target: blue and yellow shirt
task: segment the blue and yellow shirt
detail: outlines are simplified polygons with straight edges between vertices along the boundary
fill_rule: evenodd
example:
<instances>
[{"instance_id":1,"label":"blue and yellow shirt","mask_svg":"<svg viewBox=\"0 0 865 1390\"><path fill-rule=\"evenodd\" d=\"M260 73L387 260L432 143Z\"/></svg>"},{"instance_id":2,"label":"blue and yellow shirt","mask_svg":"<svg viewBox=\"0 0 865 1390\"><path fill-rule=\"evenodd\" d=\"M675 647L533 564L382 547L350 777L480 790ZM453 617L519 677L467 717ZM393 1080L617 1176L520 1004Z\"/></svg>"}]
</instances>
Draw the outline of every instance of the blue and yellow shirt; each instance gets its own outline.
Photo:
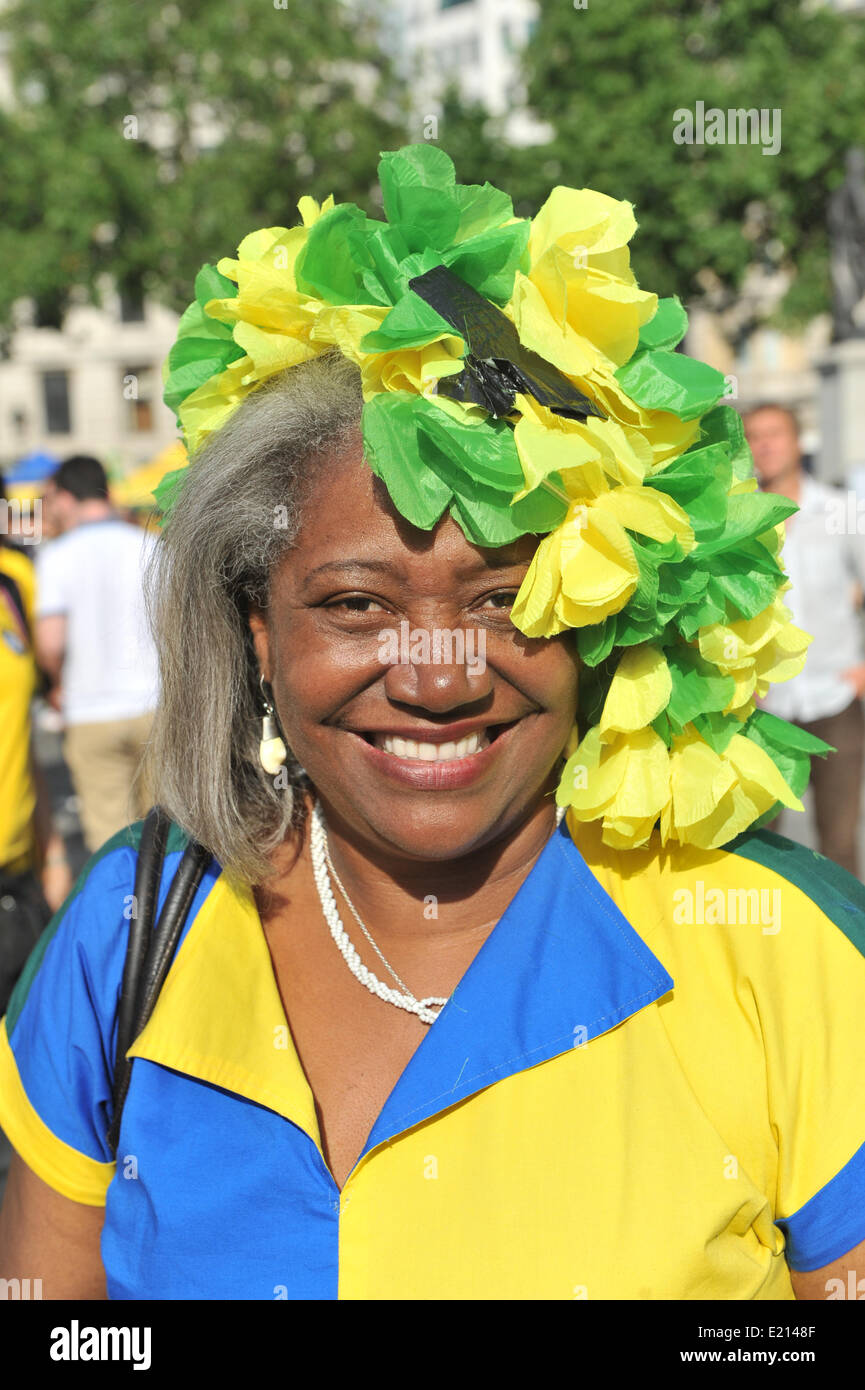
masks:
<instances>
[{"instance_id":1,"label":"blue and yellow shirt","mask_svg":"<svg viewBox=\"0 0 865 1390\"><path fill-rule=\"evenodd\" d=\"M109 1294L114 1299L792 1299L789 1269L819 1269L865 1239L865 889L830 862L769 832L749 833L719 852L677 847L622 853L603 846L594 827L573 824L556 832L399 1078L340 1193L323 1158L314 1100L292 1043L253 896L210 864L154 1013L130 1053L136 1058L114 1166L107 1147L116 1007L127 938L139 826L120 833L89 863L73 895L45 932L14 994L0 1039L0 1124L33 1171L69 1199L106 1208L102 1244ZM179 837L168 857L162 896L182 847Z\"/></svg>"}]
</instances>

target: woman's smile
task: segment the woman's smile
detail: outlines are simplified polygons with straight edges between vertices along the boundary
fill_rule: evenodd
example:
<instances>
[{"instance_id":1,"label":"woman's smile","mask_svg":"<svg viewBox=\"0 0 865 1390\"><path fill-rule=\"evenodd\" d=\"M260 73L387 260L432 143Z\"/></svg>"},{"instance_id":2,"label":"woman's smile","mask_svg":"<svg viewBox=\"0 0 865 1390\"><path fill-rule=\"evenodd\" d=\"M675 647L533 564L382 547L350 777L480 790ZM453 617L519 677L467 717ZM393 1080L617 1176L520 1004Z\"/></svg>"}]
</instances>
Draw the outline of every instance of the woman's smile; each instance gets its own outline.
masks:
<instances>
[{"instance_id":1,"label":"woman's smile","mask_svg":"<svg viewBox=\"0 0 865 1390\"><path fill-rule=\"evenodd\" d=\"M470 785L481 778L499 757L510 748L510 737L523 719L503 723L482 725L463 735L462 728L468 721L433 730L421 730L412 738L408 728L384 730L349 730L372 768L403 784L426 790L450 790Z\"/></svg>"}]
</instances>

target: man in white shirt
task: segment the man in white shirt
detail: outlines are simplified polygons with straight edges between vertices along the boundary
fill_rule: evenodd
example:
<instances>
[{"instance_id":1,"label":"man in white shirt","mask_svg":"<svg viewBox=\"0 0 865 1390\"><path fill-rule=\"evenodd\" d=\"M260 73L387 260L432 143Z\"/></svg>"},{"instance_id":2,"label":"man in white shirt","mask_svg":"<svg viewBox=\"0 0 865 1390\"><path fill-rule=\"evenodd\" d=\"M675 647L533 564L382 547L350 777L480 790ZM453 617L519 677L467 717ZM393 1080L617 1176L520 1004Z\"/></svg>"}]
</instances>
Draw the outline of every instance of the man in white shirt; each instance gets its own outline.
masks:
<instances>
[{"instance_id":1,"label":"man in white shirt","mask_svg":"<svg viewBox=\"0 0 865 1390\"><path fill-rule=\"evenodd\" d=\"M858 875L857 844L865 736L862 697L865 692L865 648L860 610L865 579L865 538L857 533L857 509L840 490L814 480L803 469L796 417L788 408L769 403L753 409L745 415L745 428L761 489L786 495L801 509L788 520L782 559L793 588L783 595L797 625L813 636L803 671L792 680L773 686L761 705L771 713L800 725L838 749L835 754L811 760L816 820L821 853Z\"/></svg>"},{"instance_id":2,"label":"man in white shirt","mask_svg":"<svg viewBox=\"0 0 865 1390\"><path fill-rule=\"evenodd\" d=\"M64 753L78 798L85 841L90 852L149 807L147 792L140 774L140 761L149 733L157 697L157 659L148 628L143 597L143 571L156 541L152 536L119 518L111 508L105 471L95 458L76 456L63 462L47 486L43 501L50 527L61 534L41 548L37 565L36 647L39 664L60 687L65 726Z\"/></svg>"}]
</instances>

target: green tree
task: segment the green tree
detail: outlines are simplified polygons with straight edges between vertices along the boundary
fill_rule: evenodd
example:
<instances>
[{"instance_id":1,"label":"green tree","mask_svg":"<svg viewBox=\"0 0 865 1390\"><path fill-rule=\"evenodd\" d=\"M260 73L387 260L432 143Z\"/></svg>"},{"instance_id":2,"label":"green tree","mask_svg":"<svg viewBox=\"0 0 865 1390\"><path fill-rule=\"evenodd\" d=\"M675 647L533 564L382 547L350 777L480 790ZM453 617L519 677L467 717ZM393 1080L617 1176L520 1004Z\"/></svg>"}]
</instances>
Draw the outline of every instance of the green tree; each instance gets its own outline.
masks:
<instances>
[{"instance_id":1,"label":"green tree","mask_svg":"<svg viewBox=\"0 0 865 1390\"><path fill-rule=\"evenodd\" d=\"M305 193L358 202L372 212L378 152L404 142L405 111L401 87L382 49L373 17L343 0L193 0L128 6L113 0L18 0L3 14L15 91L15 104L0 116L0 188L2 196L0 323L9 322L11 306L20 295L35 297L44 323L58 319L73 285L96 297L106 272L130 292L144 291L180 309L190 300L193 275L202 262L233 254L238 241L254 226L295 224L297 199Z\"/></svg>"},{"instance_id":2,"label":"green tree","mask_svg":"<svg viewBox=\"0 0 865 1390\"><path fill-rule=\"evenodd\" d=\"M497 123L488 124L486 140L498 150L482 171L471 155L478 114L453 107L441 130L441 145L465 148L460 178L486 177L510 189L520 212L535 211L555 183L594 187L634 204L640 228L633 244L633 265L641 283L663 295L699 296L711 281L718 306L734 302L750 265L789 270L795 278L776 316L781 323L799 322L829 307L830 300L826 214L827 196L844 179L843 154L850 145L865 143L865 17L841 14L826 4L781 0L652 0L591 0L580 10L566 0L539 0L539 21L523 58L530 110L553 130L547 144L511 150L496 139ZM708 107L781 110L781 148L777 155L763 155L760 145L678 144L673 140L674 111L695 108L698 100Z\"/></svg>"}]
</instances>

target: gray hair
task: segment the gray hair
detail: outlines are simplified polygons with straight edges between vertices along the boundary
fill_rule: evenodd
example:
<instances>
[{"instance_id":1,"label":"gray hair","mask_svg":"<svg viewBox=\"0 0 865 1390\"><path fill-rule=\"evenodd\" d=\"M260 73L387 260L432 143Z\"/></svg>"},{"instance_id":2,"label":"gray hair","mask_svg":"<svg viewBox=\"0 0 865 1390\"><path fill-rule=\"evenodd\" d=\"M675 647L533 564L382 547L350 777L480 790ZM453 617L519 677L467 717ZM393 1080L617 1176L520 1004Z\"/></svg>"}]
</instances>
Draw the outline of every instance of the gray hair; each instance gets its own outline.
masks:
<instances>
[{"instance_id":1,"label":"gray hair","mask_svg":"<svg viewBox=\"0 0 865 1390\"><path fill-rule=\"evenodd\" d=\"M300 820L302 771L290 750L283 776L275 780L262 769L258 756L262 710L258 667L248 623L250 607L267 608L272 570L295 541L309 484L326 456L359 428L362 403L360 370L340 353L331 351L279 374L255 390L197 453L183 478L148 575L149 608L159 659L161 690L148 752L146 775L156 800L189 835L208 847L227 872L253 885L272 872L268 854Z\"/></svg>"}]
</instances>

